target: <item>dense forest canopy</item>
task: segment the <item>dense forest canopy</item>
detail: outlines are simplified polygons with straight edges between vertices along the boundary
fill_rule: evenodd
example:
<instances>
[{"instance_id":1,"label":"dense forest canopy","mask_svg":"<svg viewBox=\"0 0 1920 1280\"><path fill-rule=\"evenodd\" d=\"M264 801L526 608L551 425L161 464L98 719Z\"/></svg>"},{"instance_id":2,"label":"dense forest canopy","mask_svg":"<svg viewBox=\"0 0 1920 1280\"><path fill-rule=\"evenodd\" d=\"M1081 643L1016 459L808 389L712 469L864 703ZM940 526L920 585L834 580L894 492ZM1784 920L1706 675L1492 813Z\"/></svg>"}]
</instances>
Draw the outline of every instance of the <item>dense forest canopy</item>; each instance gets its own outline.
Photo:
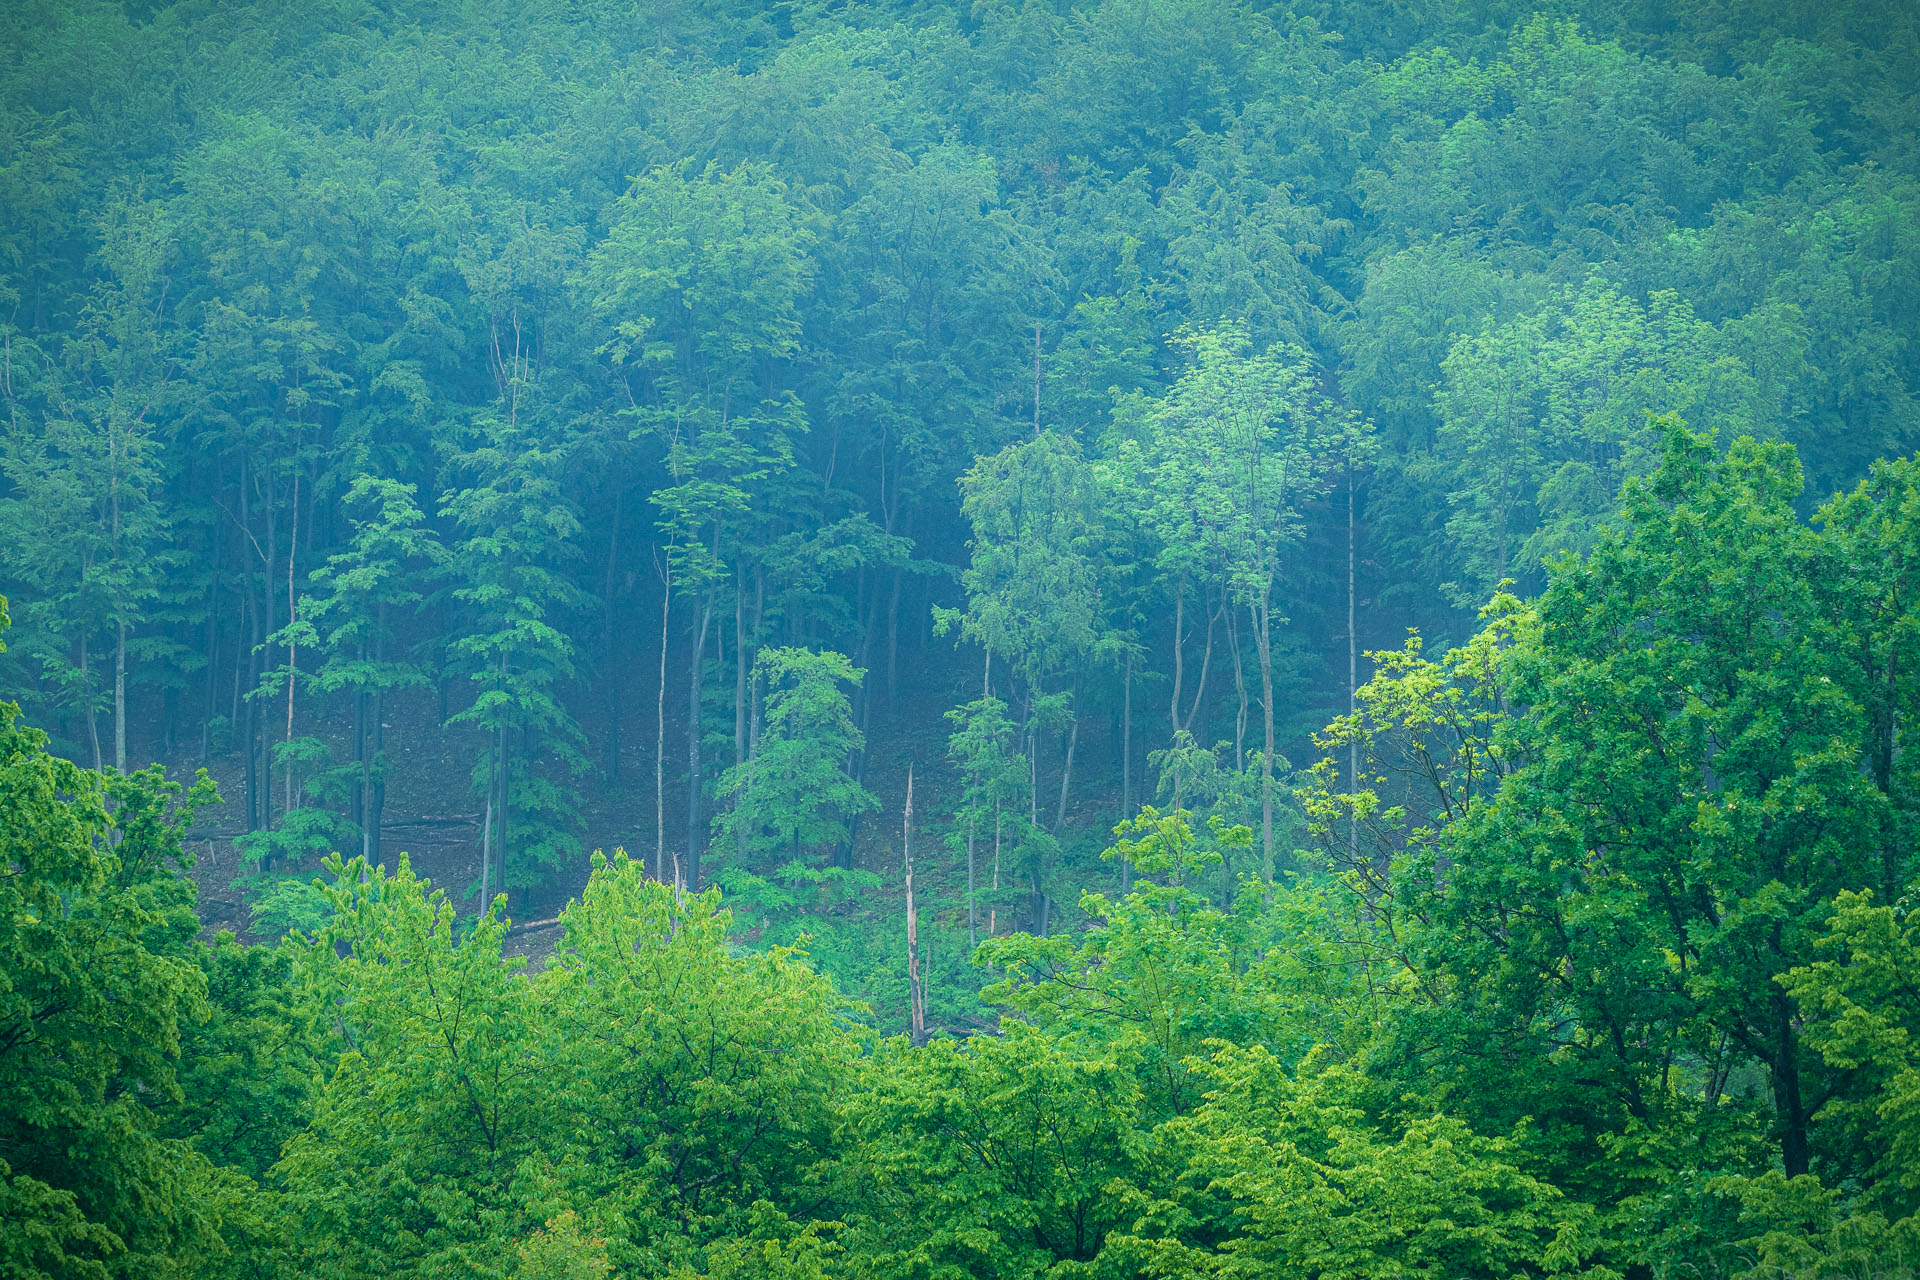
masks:
<instances>
[{"instance_id":1,"label":"dense forest canopy","mask_svg":"<svg viewBox=\"0 0 1920 1280\"><path fill-rule=\"evenodd\" d=\"M1920 1273L1920 758L1920 15L1910 0L1302 0L986 0L973 4L20 0L0 8L0 851L0 1276L1018 1277L1900 1276Z\"/></svg>"}]
</instances>

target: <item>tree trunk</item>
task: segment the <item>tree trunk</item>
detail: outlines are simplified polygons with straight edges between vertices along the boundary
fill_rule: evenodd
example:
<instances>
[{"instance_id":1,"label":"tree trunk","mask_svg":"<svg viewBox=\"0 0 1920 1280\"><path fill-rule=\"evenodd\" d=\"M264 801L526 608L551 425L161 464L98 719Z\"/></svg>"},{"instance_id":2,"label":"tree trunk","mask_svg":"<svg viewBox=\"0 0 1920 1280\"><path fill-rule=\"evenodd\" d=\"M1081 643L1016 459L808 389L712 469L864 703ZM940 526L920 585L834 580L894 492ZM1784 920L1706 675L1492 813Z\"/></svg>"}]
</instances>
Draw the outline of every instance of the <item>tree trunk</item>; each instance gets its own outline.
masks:
<instances>
[{"instance_id":1,"label":"tree trunk","mask_svg":"<svg viewBox=\"0 0 1920 1280\"><path fill-rule=\"evenodd\" d=\"M977 821L975 815L970 813L968 819L967 842L967 896L969 931L969 946L970 950L977 945L977 922L975 881L976 877L976 835Z\"/></svg>"},{"instance_id":2,"label":"tree trunk","mask_svg":"<svg viewBox=\"0 0 1920 1280\"><path fill-rule=\"evenodd\" d=\"M913 812L913 768L910 764L903 815L903 852L905 872L907 958L910 1004L911 1034L914 1044L924 1043L926 1036L925 995L919 963L916 909L911 848L911 832Z\"/></svg>"},{"instance_id":3,"label":"tree trunk","mask_svg":"<svg viewBox=\"0 0 1920 1280\"><path fill-rule=\"evenodd\" d=\"M621 681L618 620L616 614L616 582L617 560L626 486L620 472L615 473L615 506L612 518L608 556L604 575L603 604L605 691L607 719L606 768L609 781L617 783L620 777L622 740Z\"/></svg>"},{"instance_id":4,"label":"tree trunk","mask_svg":"<svg viewBox=\"0 0 1920 1280\"><path fill-rule=\"evenodd\" d=\"M260 774L258 700L249 696L244 698L247 809L248 831L257 831L264 825L267 781ZM252 643L249 648L247 688L249 692L258 686L264 654L262 615L249 589L248 628Z\"/></svg>"},{"instance_id":5,"label":"tree trunk","mask_svg":"<svg viewBox=\"0 0 1920 1280\"><path fill-rule=\"evenodd\" d=\"M381 854L381 831L385 792L384 769L376 775L371 767L373 760L380 758L384 748L384 689L377 687L371 698L370 743L366 768L366 781L369 789L368 814L364 826L365 842L371 866ZM378 606L374 649L376 662L384 662L386 605L382 603Z\"/></svg>"},{"instance_id":6,"label":"tree trunk","mask_svg":"<svg viewBox=\"0 0 1920 1280\"><path fill-rule=\"evenodd\" d=\"M1270 607L1263 599L1253 617L1257 650L1261 671L1264 739L1262 762L1262 825L1263 879L1270 885L1273 880L1275 865L1273 826L1273 768L1275 737L1270 625L1271 621Z\"/></svg>"},{"instance_id":7,"label":"tree trunk","mask_svg":"<svg viewBox=\"0 0 1920 1280\"><path fill-rule=\"evenodd\" d=\"M114 760L116 772L126 772L126 635L127 629L124 622L120 622L117 627L115 661L115 705Z\"/></svg>"},{"instance_id":8,"label":"tree trunk","mask_svg":"<svg viewBox=\"0 0 1920 1280\"><path fill-rule=\"evenodd\" d=\"M1068 803L1080 722L1077 688L1073 700L1069 703L1072 719L1063 764L1061 782L1056 813L1055 833L1062 831Z\"/></svg>"},{"instance_id":9,"label":"tree trunk","mask_svg":"<svg viewBox=\"0 0 1920 1280\"><path fill-rule=\"evenodd\" d=\"M1354 485L1353 471L1350 464L1347 470L1347 603L1349 716L1357 712L1357 651L1356 560L1356 535ZM1358 740L1350 735L1349 746L1349 792L1358 792ZM1349 817L1349 846L1357 846L1356 819Z\"/></svg>"},{"instance_id":10,"label":"tree trunk","mask_svg":"<svg viewBox=\"0 0 1920 1280\"><path fill-rule=\"evenodd\" d=\"M989 938L997 936L997 896L1000 885L1000 873L1003 826L1003 820L998 801L996 801L994 851L991 886L994 896L995 905L989 909Z\"/></svg>"},{"instance_id":11,"label":"tree trunk","mask_svg":"<svg viewBox=\"0 0 1920 1280\"><path fill-rule=\"evenodd\" d=\"M735 655L734 738L736 767L743 764L747 758L749 745L748 721L748 647L745 620L743 571L736 568L734 623Z\"/></svg>"},{"instance_id":12,"label":"tree trunk","mask_svg":"<svg viewBox=\"0 0 1920 1280\"><path fill-rule=\"evenodd\" d=\"M285 798L283 814L291 812L294 807L294 766L291 746L294 731L295 689L297 677L297 650L293 630L297 620L297 595L295 591L295 573L299 528L299 475L296 470L292 483L293 508L291 522L288 567L288 607L289 611L287 689L285 784Z\"/></svg>"},{"instance_id":13,"label":"tree trunk","mask_svg":"<svg viewBox=\"0 0 1920 1280\"><path fill-rule=\"evenodd\" d=\"M1131 680L1133 657L1130 651L1126 661L1123 682L1123 703L1121 752L1122 762L1122 820L1131 819L1134 815L1131 763ZM1130 859L1122 857L1120 861L1121 891L1124 895L1131 887L1131 872Z\"/></svg>"},{"instance_id":14,"label":"tree trunk","mask_svg":"<svg viewBox=\"0 0 1920 1280\"><path fill-rule=\"evenodd\" d=\"M1181 701L1184 671L1183 643L1184 599L1184 583L1176 591L1176 607L1172 648L1173 660L1173 674L1170 707L1170 736L1177 735L1181 727L1179 711Z\"/></svg>"},{"instance_id":15,"label":"tree trunk","mask_svg":"<svg viewBox=\"0 0 1920 1280\"><path fill-rule=\"evenodd\" d=\"M364 685L354 692L354 749L356 762L360 767L360 784L354 804L354 819L362 829L362 857L371 864L371 843L368 824L370 793L370 759L367 747L368 733L367 719L370 697ZM367 657L367 648L364 638L359 647L360 659L364 665Z\"/></svg>"},{"instance_id":16,"label":"tree trunk","mask_svg":"<svg viewBox=\"0 0 1920 1280\"><path fill-rule=\"evenodd\" d=\"M104 764L93 703L89 667L89 649L84 629L79 638L79 665L82 693L85 700L86 721L92 748L93 766L96 771L102 770Z\"/></svg>"},{"instance_id":17,"label":"tree trunk","mask_svg":"<svg viewBox=\"0 0 1920 1280\"><path fill-rule=\"evenodd\" d=\"M701 611L699 625L694 634L689 662L687 754L688 768L685 883L690 890L698 892L704 831L703 798L701 702L704 646L710 626L713 607L713 593L710 587Z\"/></svg>"},{"instance_id":18,"label":"tree trunk","mask_svg":"<svg viewBox=\"0 0 1920 1280\"><path fill-rule=\"evenodd\" d=\"M1232 653L1237 699L1235 738L1235 766L1237 771L1244 771L1244 741L1249 711L1249 694L1245 678L1241 646L1237 629L1237 613L1229 608L1225 610L1228 622L1229 640ZM1226 590L1223 586L1223 599Z\"/></svg>"},{"instance_id":19,"label":"tree trunk","mask_svg":"<svg viewBox=\"0 0 1920 1280\"><path fill-rule=\"evenodd\" d=\"M492 834L494 805L493 762L489 758L488 767L489 778L484 811L480 887L479 912L484 915L489 902Z\"/></svg>"},{"instance_id":20,"label":"tree trunk","mask_svg":"<svg viewBox=\"0 0 1920 1280\"><path fill-rule=\"evenodd\" d=\"M653 874L656 881L663 880L665 859L664 828L665 703L667 678L671 589L670 546L662 558L663 593L661 615L659 673L657 698L656 743L654 774L655 786L656 838Z\"/></svg>"},{"instance_id":21,"label":"tree trunk","mask_svg":"<svg viewBox=\"0 0 1920 1280\"><path fill-rule=\"evenodd\" d=\"M1777 1123L1780 1127L1782 1160L1786 1176L1792 1179L1809 1171L1808 1117L1802 1094L1791 1002L1783 991L1775 991L1769 997L1774 1017L1774 1061L1769 1064Z\"/></svg>"},{"instance_id":22,"label":"tree trunk","mask_svg":"<svg viewBox=\"0 0 1920 1280\"><path fill-rule=\"evenodd\" d=\"M1206 641L1203 651L1203 658L1192 700L1183 722L1177 725L1177 729L1190 731L1204 698L1209 676L1216 629L1222 613L1228 609L1226 594L1223 587L1221 606L1209 614Z\"/></svg>"}]
</instances>

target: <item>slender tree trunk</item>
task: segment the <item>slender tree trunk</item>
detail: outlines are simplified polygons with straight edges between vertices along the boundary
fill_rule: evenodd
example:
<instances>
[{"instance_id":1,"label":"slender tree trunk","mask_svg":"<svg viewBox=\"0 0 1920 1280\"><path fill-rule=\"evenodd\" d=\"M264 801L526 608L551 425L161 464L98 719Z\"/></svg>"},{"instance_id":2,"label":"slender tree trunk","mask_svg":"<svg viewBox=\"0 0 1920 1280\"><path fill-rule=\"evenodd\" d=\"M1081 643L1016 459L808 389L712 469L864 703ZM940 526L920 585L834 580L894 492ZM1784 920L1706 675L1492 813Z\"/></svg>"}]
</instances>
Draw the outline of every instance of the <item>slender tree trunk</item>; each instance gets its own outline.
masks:
<instances>
[{"instance_id":1,"label":"slender tree trunk","mask_svg":"<svg viewBox=\"0 0 1920 1280\"><path fill-rule=\"evenodd\" d=\"M508 753L508 729L503 725L497 731L497 748L495 752L496 796L494 803L498 826L495 840L498 892L510 894L508 880L511 816L511 763Z\"/></svg>"},{"instance_id":2,"label":"slender tree trunk","mask_svg":"<svg viewBox=\"0 0 1920 1280\"><path fill-rule=\"evenodd\" d=\"M1184 671L1183 638L1184 606L1184 583L1177 588L1172 651L1173 661L1173 674L1170 707L1170 736L1177 735L1180 729L1180 710Z\"/></svg>"},{"instance_id":3,"label":"slender tree trunk","mask_svg":"<svg viewBox=\"0 0 1920 1280\"><path fill-rule=\"evenodd\" d=\"M1347 601L1349 716L1357 713L1357 671L1356 538L1354 475L1350 464L1347 469ZM1358 738L1349 737L1349 792L1358 792ZM1349 816L1349 845L1357 848L1357 831L1355 818Z\"/></svg>"},{"instance_id":4,"label":"slender tree trunk","mask_svg":"<svg viewBox=\"0 0 1920 1280\"><path fill-rule=\"evenodd\" d=\"M1041 326L1036 320L1034 331L1033 375L1034 380L1033 403L1033 431L1036 438L1041 434L1041 407L1042 363Z\"/></svg>"},{"instance_id":5,"label":"slender tree trunk","mask_svg":"<svg viewBox=\"0 0 1920 1280\"><path fill-rule=\"evenodd\" d=\"M735 661L734 732L735 766L743 764L747 758L749 744L748 723L748 648L744 606L745 588L743 569L736 568L734 620Z\"/></svg>"},{"instance_id":6,"label":"slender tree trunk","mask_svg":"<svg viewBox=\"0 0 1920 1280\"><path fill-rule=\"evenodd\" d=\"M1056 813L1055 833L1062 831L1068 803L1080 724L1078 701L1078 692L1077 688L1069 705L1072 718L1063 762L1061 782Z\"/></svg>"},{"instance_id":7,"label":"slender tree trunk","mask_svg":"<svg viewBox=\"0 0 1920 1280\"><path fill-rule=\"evenodd\" d=\"M484 809L480 888L479 912L484 915L489 902L493 819L494 807L493 762L490 757L488 764L489 777Z\"/></svg>"},{"instance_id":8,"label":"slender tree trunk","mask_svg":"<svg viewBox=\"0 0 1920 1280\"><path fill-rule=\"evenodd\" d=\"M994 849L991 883L995 906L990 906L989 915L989 938L997 936L997 897L1000 886L1000 874L1003 827L1003 816L1000 809L1000 803L996 799Z\"/></svg>"},{"instance_id":9,"label":"slender tree trunk","mask_svg":"<svg viewBox=\"0 0 1920 1280\"><path fill-rule=\"evenodd\" d=\"M376 687L371 699L370 745L363 778L368 790L368 815L364 825L365 843L370 866L379 858L381 851L381 832L385 793L384 767L377 775L372 769L372 762L380 757L384 748L384 689ZM385 622L386 604L377 605L374 653L376 662L383 664L386 633Z\"/></svg>"},{"instance_id":10,"label":"slender tree trunk","mask_svg":"<svg viewBox=\"0 0 1920 1280\"><path fill-rule=\"evenodd\" d=\"M1133 657L1130 651L1126 660L1123 681L1123 702L1121 754L1122 760L1122 820L1132 819L1135 812L1134 808L1131 763L1131 694ZM1122 857L1120 861L1121 891L1124 895L1131 887L1131 870L1130 859Z\"/></svg>"},{"instance_id":11,"label":"slender tree trunk","mask_svg":"<svg viewBox=\"0 0 1920 1280\"><path fill-rule=\"evenodd\" d=\"M662 564L663 595L661 613L659 674L657 690L656 749L654 759L656 834L653 874L656 881L663 880L665 861L664 814L665 704L667 679L671 585L670 546L663 555Z\"/></svg>"},{"instance_id":12,"label":"slender tree trunk","mask_svg":"<svg viewBox=\"0 0 1920 1280\"><path fill-rule=\"evenodd\" d=\"M1270 606L1262 599L1253 620L1257 650L1261 671L1264 739L1262 762L1262 826L1263 878L1269 885L1273 881L1275 862L1273 826L1274 801L1273 794L1273 767L1275 744L1275 726L1270 627L1271 619Z\"/></svg>"},{"instance_id":13,"label":"slender tree trunk","mask_svg":"<svg viewBox=\"0 0 1920 1280\"><path fill-rule=\"evenodd\" d=\"M269 636L276 613L274 567L277 560L277 512L273 500L272 483L269 477L263 499L267 530L267 544L262 556L261 576L263 607L256 629L259 657L252 685L253 690L260 691L260 682L267 673ZM271 757L271 731L265 728L264 711L254 718L258 736L253 748L260 753L260 826L270 829L274 823L271 806L274 775ZM258 697L249 699L258 703Z\"/></svg>"},{"instance_id":14,"label":"slender tree trunk","mask_svg":"<svg viewBox=\"0 0 1920 1280\"><path fill-rule=\"evenodd\" d=\"M1237 629L1237 613L1228 607L1225 612L1228 623L1229 643L1232 654L1237 702L1235 737L1235 770L1244 771L1244 741L1249 713L1249 693L1246 682L1240 642ZM1223 585L1223 598L1227 589Z\"/></svg>"},{"instance_id":15,"label":"slender tree trunk","mask_svg":"<svg viewBox=\"0 0 1920 1280\"><path fill-rule=\"evenodd\" d=\"M704 646L711 623L713 607L713 593L710 587L701 611L699 625L694 634L689 663L687 757L688 763L687 818L686 835L688 851L685 867L686 886L698 893L702 847L704 841L703 800L701 701Z\"/></svg>"},{"instance_id":16,"label":"slender tree trunk","mask_svg":"<svg viewBox=\"0 0 1920 1280\"><path fill-rule=\"evenodd\" d=\"M295 573L299 528L299 475L296 470L292 483L293 508L291 521L288 567L288 648L285 784L285 798L283 813L290 813L294 807L294 765L291 747L294 729L295 689L297 678L297 647L293 630L297 620L297 595L295 591Z\"/></svg>"},{"instance_id":17,"label":"slender tree trunk","mask_svg":"<svg viewBox=\"0 0 1920 1280\"><path fill-rule=\"evenodd\" d=\"M257 725L258 717L257 699L244 696L242 734L245 759L246 816L248 832L259 830L260 824L262 783L258 771ZM250 580L247 584L245 617L246 653L246 685L249 690L257 686L260 660L261 630L259 614Z\"/></svg>"},{"instance_id":18,"label":"slender tree trunk","mask_svg":"<svg viewBox=\"0 0 1920 1280\"><path fill-rule=\"evenodd\" d=\"M976 876L976 836L977 820L975 815L970 812L968 818L967 841L967 897L969 932L969 950L977 945L977 922L975 882Z\"/></svg>"},{"instance_id":19,"label":"slender tree trunk","mask_svg":"<svg viewBox=\"0 0 1920 1280\"><path fill-rule=\"evenodd\" d=\"M623 475L615 471L615 502L603 588L605 691L608 724L606 748L606 768L609 781L617 783L620 779L622 736L621 671L619 661L619 633L616 611L616 579L619 543L626 487Z\"/></svg>"},{"instance_id":20,"label":"slender tree trunk","mask_svg":"<svg viewBox=\"0 0 1920 1280\"><path fill-rule=\"evenodd\" d=\"M92 748L93 766L96 771L102 770L104 765L92 695L89 665L89 650L86 636L83 629L79 639L79 665L82 692L85 699L85 710L87 727Z\"/></svg>"},{"instance_id":21,"label":"slender tree trunk","mask_svg":"<svg viewBox=\"0 0 1920 1280\"><path fill-rule=\"evenodd\" d=\"M925 996L919 961L913 861L911 850L911 835L913 812L913 768L910 762L903 816L903 849L905 874L907 953L912 1038L915 1043L924 1043L926 1035Z\"/></svg>"},{"instance_id":22,"label":"slender tree trunk","mask_svg":"<svg viewBox=\"0 0 1920 1280\"><path fill-rule=\"evenodd\" d=\"M126 623L120 608L116 606L116 619L114 760L116 772L124 773L126 766L126 709L125 686L126 650ZM119 470L118 431L110 426L109 435L110 457L110 484L112 515L112 553L116 566L120 560L120 505L118 488Z\"/></svg>"},{"instance_id":23,"label":"slender tree trunk","mask_svg":"<svg viewBox=\"0 0 1920 1280\"><path fill-rule=\"evenodd\" d=\"M126 769L126 638L127 628L124 622L120 622L117 627L115 661L115 706L114 761L116 771L124 773Z\"/></svg>"},{"instance_id":24,"label":"slender tree trunk","mask_svg":"<svg viewBox=\"0 0 1920 1280\"><path fill-rule=\"evenodd\" d=\"M371 864L371 839L369 829L370 797L370 758L368 750L368 728L367 721L370 699L367 688L363 685L354 691L354 747L356 763L360 766L360 784L354 805L354 818L362 830L362 856ZM367 646L363 638L359 646L359 654L363 665L367 658Z\"/></svg>"},{"instance_id":25,"label":"slender tree trunk","mask_svg":"<svg viewBox=\"0 0 1920 1280\"><path fill-rule=\"evenodd\" d=\"M1225 591L1223 587L1221 606L1209 614L1206 641L1203 651L1202 661L1193 696L1184 721L1176 728L1190 731L1205 696L1210 672L1211 658L1215 645L1215 635L1221 615L1228 608Z\"/></svg>"}]
</instances>

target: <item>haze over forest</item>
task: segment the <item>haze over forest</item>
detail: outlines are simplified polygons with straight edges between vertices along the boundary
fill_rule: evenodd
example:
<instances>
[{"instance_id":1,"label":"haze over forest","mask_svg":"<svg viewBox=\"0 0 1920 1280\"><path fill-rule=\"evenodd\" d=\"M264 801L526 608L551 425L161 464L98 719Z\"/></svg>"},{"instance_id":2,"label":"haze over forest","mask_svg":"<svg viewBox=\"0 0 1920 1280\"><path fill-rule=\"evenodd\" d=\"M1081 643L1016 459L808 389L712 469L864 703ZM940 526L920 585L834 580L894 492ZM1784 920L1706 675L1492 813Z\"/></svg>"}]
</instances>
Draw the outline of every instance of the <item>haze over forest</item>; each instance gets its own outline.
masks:
<instances>
[{"instance_id":1,"label":"haze over forest","mask_svg":"<svg viewBox=\"0 0 1920 1280\"><path fill-rule=\"evenodd\" d=\"M1302 1277L1894 1277L1920 1270L1920 431L1920 10L1909 0L981 0L977 3L13 0L0 26L0 1277Z\"/></svg>"}]
</instances>

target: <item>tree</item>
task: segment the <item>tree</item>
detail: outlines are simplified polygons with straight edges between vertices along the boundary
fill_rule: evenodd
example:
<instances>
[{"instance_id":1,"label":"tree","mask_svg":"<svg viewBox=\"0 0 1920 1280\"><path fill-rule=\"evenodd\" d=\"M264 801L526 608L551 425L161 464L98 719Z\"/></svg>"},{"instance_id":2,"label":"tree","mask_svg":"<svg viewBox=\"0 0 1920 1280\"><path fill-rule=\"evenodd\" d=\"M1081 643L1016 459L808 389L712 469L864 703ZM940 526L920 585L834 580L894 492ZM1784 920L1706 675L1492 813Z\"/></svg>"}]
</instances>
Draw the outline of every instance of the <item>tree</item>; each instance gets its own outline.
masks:
<instances>
[{"instance_id":1,"label":"tree","mask_svg":"<svg viewBox=\"0 0 1920 1280\"><path fill-rule=\"evenodd\" d=\"M1254 355L1243 331L1230 329L1194 331L1185 337L1190 367L1155 407L1150 455L1158 536L1182 571L1212 580L1246 614L1260 673L1264 739L1261 762L1263 878L1272 881L1276 865L1274 832L1275 692L1273 655L1275 624L1285 625L1275 599L1286 559L1300 540L1300 505L1323 485L1330 462L1358 438L1358 423L1316 393L1302 352L1285 348Z\"/></svg>"},{"instance_id":2,"label":"tree","mask_svg":"<svg viewBox=\"0 0 1920 1280\"><path fill-rule=\"evenodd\" d=\"M348 547L312 573L313 595L308 613L326 657L314 678L319 689L329 694L345 692L354 702L354 761L360 773L351 813L361 828L361 854L371 862L378 859L387 762L382 745L386 697L397 690L428 684L428 675L418 664L391 652L397 613L415 608L423 599L419 578L444 563L446 551L424 525L425 516L415 501L416 487L370 475L357 476L341 502L352 514L354 533Z\"/></svg>"},{"instance_id":3,"label":"tree","mask_svg":"<svg viewBox=\"0 0 1920 1280\"><path fill-rule=\"evenodd\" d=\"M810 233L783 185L765 166L743 165L727 172L713 166L694 178L684 165L658 168L638 178L618 204L609 236L592 252L584 278L596 310L613 334L601 349L625 377L634 434L659 449L668 476L653 496L665 545L661 645L664 670L669 611L675 591L695 604L689 615L686 877L697 886L706 838L701 740L703 662L718 597L750 531L760 523L756 505L763 484L792 465L794 440L808 425L801 403L779 378L799 342L799 306L811 280ZM656 804L664 832L663 761L656 761ZM664 736L664 673L660 727Z\"/></svg>"},{"instance_id":4,"label":"tree","mask_svg":"<svg viewBox=\"0 0 1920 1280\"><path fill-rule=\"evenodd\" d=\"M789 648L762 649L754 661L753 679L765 688L764 722L753 756L723 773L718 789L733 802L717 819L718 837L752 862L763 865L775 859L798 860L818 850L831 848L837 865L850 867L849 822L878 808L878 801L846 772L851 755L864 747L864 737L853 721L845 686L857 687L865 675L842 654Z\"/></svg>"},{"instance_id":5,"label":"tree","mask_svg":"<svg viewBox=\"0 0 1920 1280\"><path fill-rule=\"evenodd\" d=\"M574 642L562 625L565 611L579 608L583 595L562 570L576 553L579 522L562 483L566 442L540 444L526 424L495 418L483 421L479 446L455 460L473 486L448 492L441 505L460 531L442 571L454 580L453 597L465 606L466 623L448 648L450 664L477 687L473 704L449 718L448 725L470 725L482 731L486 743L474 768L475 783L486 797L486 826L493 848L484 851L480 889L484 897L489 887L523 888L538 882L543 870L578 854L576 794L568 780L585 769L582 734L560 695L560 685L573 674ZM550 758L565 771L559 776L536 768Z\"/></svg>"},{"instance_id":6,"label":"tree","mask_svg":"<svg viewBox=\"0 0 1920 1280\"><path fill-rule=\"evenodd\" d=\"M194 1266L203 1258L223 1256L251 1184L215 1167L189 1141L164 1133L165 1111L181 1098L178 1056L193 1024L207 1017L207 981L192 952L194 886L174 870L190 861L180 845L197 809L216 798L204 775L185 791L155 768L124 775L88 772L48 752L45 736L19 723L17 708L0 703L0 866L0 1037L0 1198L9 1226L0 1245L0 1271L10 1277L131 1276Z\"/></svg>"}]
</instances>

